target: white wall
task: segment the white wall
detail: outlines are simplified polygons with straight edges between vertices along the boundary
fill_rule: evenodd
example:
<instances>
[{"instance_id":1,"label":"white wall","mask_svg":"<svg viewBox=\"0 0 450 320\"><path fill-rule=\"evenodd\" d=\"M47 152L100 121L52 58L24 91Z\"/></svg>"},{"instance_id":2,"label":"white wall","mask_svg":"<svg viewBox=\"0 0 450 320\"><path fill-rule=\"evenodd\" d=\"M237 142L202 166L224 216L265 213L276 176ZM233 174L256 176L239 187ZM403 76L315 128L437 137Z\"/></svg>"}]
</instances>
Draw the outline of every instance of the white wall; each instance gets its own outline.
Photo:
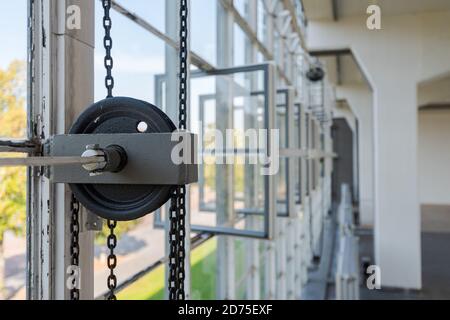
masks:
<instances>
[{"instance_id":1,"label":"white wall","mask_svg":"<svg viewBox=\"0 0 450 320\"><path fill-rule=\"evenodd\" d=\"M363 227L372 227L374 223L374 160L373 111L372 103L373 101L371 89L367 85L359 84L351 84L349 85L341 85L337 87L337 97L347 100L352 111L358 120L359 124L359 146L358 150L359 166L359 206L360 222Z\"/></svg>"},{"instance_id":2,"label":"white wall","mask_svg":"<svg viewBox=\"0 0 450 320\"><path fill-rule=\"evenodd\" d=\"M419 146L418 150L419 168L419 195L421 204L450 205L450 110L424 110L419 112Z\"/></svg>"},{"instance_id":3,"label":"white wall","mask_svg":"<svg viewBox=\"0 0 450 320\"><path fill-rule=\"evenodd\" d=\"M374 238L376 263L382 270L381 282L383 287L393 287L417 289L422 288L421 261L421 225L418 178L418 110L417 84L447 73L450 69L450 39L448 31L450 27L450 11L429 13L392 16L383 15L382 30L372 31L366 28L367 15L364 11L358 16L346 17L337 21L310 21L308 33L309 49L316 50L350 48L367 77L374 92L374 105L375 226ZM408 1L402 1L406 7Z\"/></svg>"}]
</instances>

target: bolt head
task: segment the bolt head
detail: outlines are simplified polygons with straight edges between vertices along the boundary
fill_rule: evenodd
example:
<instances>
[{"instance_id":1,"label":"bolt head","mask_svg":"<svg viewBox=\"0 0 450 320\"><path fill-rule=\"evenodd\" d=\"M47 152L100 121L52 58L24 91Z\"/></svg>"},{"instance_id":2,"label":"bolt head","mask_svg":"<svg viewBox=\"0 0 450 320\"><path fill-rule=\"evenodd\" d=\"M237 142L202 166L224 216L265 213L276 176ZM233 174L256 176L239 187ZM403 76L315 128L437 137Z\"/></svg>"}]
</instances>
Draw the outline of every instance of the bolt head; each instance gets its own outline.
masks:
<instances>
[{"instance_id":1,"label":"bolt head","mask_svg":"<svg viewBox=\"0 0 450 320\"><path fill-rule=\"evenodd\" d=\"M100 149L100 145L98 144L91 144L86 146L86 150L98 150Z\"/></svg>"},{"instance_id":2,"label":"bolt head","mask_svg":"<svg viewBox=\"0 0 450 320\"><path fill-rule=\"evenodd\" d=\"M104 168L106 167L105 154L102 150L92 145L94 147L89 149L87 145L87 149L82 155L82 157L86 158L95 157L101 157L104 161L102 162L89 164L85 164L82 166L85 170L89 171L91 176L95 175L99 175Z\"/></svg>"}]
</instances>

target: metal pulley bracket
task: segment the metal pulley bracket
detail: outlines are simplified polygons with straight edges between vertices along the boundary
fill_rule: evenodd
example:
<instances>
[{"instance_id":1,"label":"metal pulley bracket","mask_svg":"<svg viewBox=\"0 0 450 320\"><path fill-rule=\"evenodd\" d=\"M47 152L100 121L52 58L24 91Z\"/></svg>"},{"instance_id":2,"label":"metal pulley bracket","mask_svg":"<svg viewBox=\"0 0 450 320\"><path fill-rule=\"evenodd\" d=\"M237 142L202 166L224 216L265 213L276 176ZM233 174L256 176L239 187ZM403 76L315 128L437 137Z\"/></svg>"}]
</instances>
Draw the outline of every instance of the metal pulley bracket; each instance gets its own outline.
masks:
<instances>
[{"instance_id":1,"label":"metal pulley bracket","mask_svg":"<svg viewBox=\"0 0 450 320\"><path fill-rule=\"evenodd\" d=\"M127 160L123 168L118 172L106 172L96 175L92 175L84 168L78 164L72 164L50 167L46 176L54 183L89 184L141 185L183 185L197 182L198 178L197 166L194 162L196 151L195 147L197 136L187 132L169 133L115 134L90 134L56 135L47 142L44 148L44 156L55 157L73 157L82 155L88 145L97 145L101 150L111 146L119 146L125 151ZM185 148L183 152L189 151L192 156L188 163L175 164L172 157L180 157L177 151L181 145Z\"/></svg>"},{"instance_id":2,"label":"metal pulley bracket","mask_svg":"<svg viewBox=\"0 0 450 320\"><path fill-rule=\"evenodd\" d=\"M70 187L76 198L85 207L90 211L106 219L113 221L128 221L137 219L155 211L167 202L173 192L174 186L197 181L197 165L176 165L172 160L173 148L179 140L172 138L183 134L195 140L193 135L176 131L176 127L171 120L162 110L147 102L127 97L110 97L94 104L84 111L77 119L69 131L70 138L55 136L49 150L55 154L60 154L85 151L86 145L96 144L102 149L112 145L117 146L124 150L127 158L127 163L119 172L111 173L106 172L100 175L82 172L80 167L62 171L57 167L49 176L55 181L68 181ZM88 135L94 139L86 139ZM191 146L195 148L194 142Z\"/></svg>"},{"instance_id":3,"label":"metal pulley bracket","mask_svg":"<svg viewBox=\"0 0 450 320\"><path fill-rule=\"evenodd\" d=\"M177 131L176 127L167 115L154 105L143 101L126 97L111 97L93 104L78 117L67 135L55 135L41 145L30 142L19 142L5 141L0 144L0 151L21 151L27 154L31 150L42 149L41 156L18 158L0 158L0 166L17 166L46 167L45 174L53 183L68 183L76 199L88 210L103 218L113 221L127 221L137 219L158 209L169 200L175 187L197 182L198 178L196 159L197 147L196 135L183 131Z\"/></svg>"}]
</instances>

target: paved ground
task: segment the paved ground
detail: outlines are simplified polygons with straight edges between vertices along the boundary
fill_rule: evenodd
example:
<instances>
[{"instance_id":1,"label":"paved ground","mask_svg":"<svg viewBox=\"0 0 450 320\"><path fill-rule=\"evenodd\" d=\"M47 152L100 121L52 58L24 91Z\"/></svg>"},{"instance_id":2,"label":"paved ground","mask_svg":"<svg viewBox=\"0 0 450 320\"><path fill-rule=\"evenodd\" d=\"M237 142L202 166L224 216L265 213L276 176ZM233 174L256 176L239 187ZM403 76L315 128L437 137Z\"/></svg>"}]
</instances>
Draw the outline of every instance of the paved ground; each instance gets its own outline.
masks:
<instances>
[{"instance_id":1,"label":"paved ground","mask_svg":"<svg viewBox=\"0 0 450 320\"><path fill-rule=\"evenodd\" d=\"M450 207L446 206L424 206L422 209L422 263L423 289L419 291L411 290L388 289L376 290L368 290L365 286L361 285L360 290L361 299L366 300L398 300L413 299L411 300L426 299L437 300L450 299ZM373 235L371 230L366 229L357 231L360 238L360 260L365 259L369 259L372 264L374 260L373 247ZM328 277L327 299L335 299L334 275L333 268Z\"/></svg>"},{"instance_id":2,"label":"paved ground","mask_svg":"<svg viewBox=\"0 0 450 320\"><path fill-rule=\"evenodd\" d=\"M142 219L137 228L129 232L119 240L117 249L118 257L118 265L116 273L118 278L119 283L127 279L135 273L144 269L163 257L165 249L163 244L165 243L163 230L153 228L153 223L154 215L149 215ZM20 300L25 299L25 253L26 243L24 237L16 237L8 232L5 239L6 281L7 297L10 299L16 299ZM100 245L95 247L96 257L94 262L95 270L94 282L95 297L107 291L106 278L109 272L106 267L106 262L107 250L106 245ZM193 223L200 223L208 225L215 225L215 215L210 213L193 215ZM193 208L198 208L198 188L191 186L191 204ZM209 200L213 196L207 194Z\"/></svg>"},{"instance_id":3,"label":"paved ground","mask_svg":"<svg viewBox=\"0 0 450 320\"><path fill-rule=\"evenodd\" d=\"M361 289L361 299L369 300L414 299L428 299L435 300L450 299L450 233L422 233L422 261L423 289L420 291L385 289L386 290L369 290L362 286ZM361 254L373 256L373 250L371 249L372 235L366 235L361 238L361 242L367 249Z\"/></svg>"},{"instance_id":4,"label":"paved ground","mask_svg":"<svg viewBox=\"0 0 450 320\"><path fill-rule=\"evenodd\" d=\"M140 225L119 240L117 250L119 263L116 272L119 282L124 280L141 270L155 262L164 256L164 246L160 246L164 241L164 234L163 230L153 229L152 216L144 219ZM25 299L25 239L8 234L6 241L5 251L6 265L6 285L9 299ZM107 291L106 280L108 272L106 266L106 250L104 245L96 246L96 251L94 284L96 297L97 296Z\"/></svg>"},{"instance_id":5,"label":"paved ground","mask_svg":"<svg viewBox=\"0 0 450 320\"><path fill-rule=\"evenodd\" d=\"M25 298L25 292L24 288L25 278L25 266L26 262L25 257L25 250L26 242L24 238L15 236L11 233L6 233L4 242L5 266L5 275L6 297L9 298L16 296L18 299Z\"/></svg>"},{"instance_id":6,"label":"paved ground","mask_svg":"<svg viewBox=\"0 0 450 320\"><path fill-rule=\"evenodd\" d=\"M164 243L164 231L159 229L154 229L150 220L145 223L140 225L136 229L131 231L125 236L119 240L117 249L118 255L118 265L116 271L119 283L127 279L133 275L149 266L163 257L165 248L162 244ZM96 259L95 267L94 286L94 295L99 296L107 291L106 281L109 271L106 267L106 255L104 252L100 257ZM105 246L96 247L97 251L105 252Z\"/></svg>"},{"instance_id":7,"label":"paved ground","mask_svg":"<svg viewBox=\"0 0 450 320\"><path fill-rule=\"evenodd\" d=\"M331 273L333 252L335 247L336 223L332 218L325 220L325 224L323 236L321 259L315 263L313 265L309 270L309 280L303 291L302 299L307 300L323 300L327 298L328 282L328 275Z\"/></svg>"},{"instance_id":8,"label":"paved ground","mask_svg":"<svg viewBox=\"0 0 450 320\"><path fill-rule=\"evenodd\" d=\"M430 206L423 206L422 225L423 232L422 237L423 279L423 290L419 291L389 290L370 291L361 286L361 299L450 299L450 207ZM160 245L163 241L164 234L162 230L154 230L152 224L152 218L148 217L134 230L120 240L118 248L119 258L119 264L117 271L119 281L123 281L134 273L144 268L162 257L164 252L164 247ZM25 299L24 285L25 277L25 240L8 234L5 241L6 273L6 285L10 296L16 299ZM316 267L311 269L312 276L305 299L334 299L333 268L333 262L328 259L322 259ZM95 263L95 295L105 292L107 271L105 267L106 263L104 246L100 246L96 248L97 257ZM371 230L360 230L360 243L361 257L367 257L373 261L373 236ZM332 246L331 237L324 237L324 248L328 252ZM327 277L325 270L330 270Z\"/></svg>"}]
</instances>

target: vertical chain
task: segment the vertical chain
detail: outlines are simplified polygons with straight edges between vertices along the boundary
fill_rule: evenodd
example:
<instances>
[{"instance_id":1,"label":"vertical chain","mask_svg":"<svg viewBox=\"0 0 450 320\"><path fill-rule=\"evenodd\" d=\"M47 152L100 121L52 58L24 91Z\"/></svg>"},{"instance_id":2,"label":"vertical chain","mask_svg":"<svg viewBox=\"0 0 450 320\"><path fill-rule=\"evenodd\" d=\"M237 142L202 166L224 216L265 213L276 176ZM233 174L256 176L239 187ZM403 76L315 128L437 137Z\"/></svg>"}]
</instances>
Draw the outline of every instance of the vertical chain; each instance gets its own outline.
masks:
<instances>
[{"instance_id":1,"label":"vertical chain","mask_svg":"<svg viewBox=\"0 0 450 320\"><path fill-rule=\"evenodd\" d=\"M113 97L112 91L114 87L114 79L112 75L113 61L111 54L113 44L111 36L112 21L110 15L111 5L111 0L102 0L103 10L104 8L103 25L105 32L103 42L105 50L104 65L106 71L105 82L105 86L107 90L107 98ZM110 232L107 238L107 246L109 250L109 255L107 259L107 265L110 271L110 273L107 279L107 286L109 290L108 300L117 300L115 293L115 289L117 288L117 278L113 271L117 265L117 258L114 251L117 245L117 238L114 232L117 225L117 221L108 220L107 223Z\"/></svg>"},{"instance_id":2,"label":"vertical chain","mask_svg":"<svg viewBox=\"0 0 450 320\"><path fill-rule=\"evenodd\" d=\"M169 263L169 300L185 300L185 290L184 286L185 278L185 239L186 235L185 226L186 206L185 208L186 186L178 186L174 188L172 196L170 210L170 223L169 240L170 244ZM180 0L180 9L179 13L180 19L180 35L179 56L180 60L179 81L179 130L187 130L187 99L188 91L187 85L188 59L188 0Z\"/></svg>"},{"instance_id":3,"label":"vertical chain","mask_svg":"<svg viewBox=\"0 0 450 320\"><path fill-rule=\"evenodd\" d=\"M117 238L114 233L114 229L118 226L116 221L108 220L107 225L110 231L110 233L107 238L107 246L110 251L107 260L107 265L110 271L110 273L107 279L107 286L109 290L108 300L117 300L115 294L115 290L117 287L117 278L114 273L114 269L116 268L117 264L117 258L114 252L115 247L116 249L117 243Z\"/></svg>"},{"instance_id":4,"label":"vertical chain","mask_svg":"<svg viewBox=\"0 0 450 320\"><path fill-rule=\"evenodd\" d=\"M104 47L106 52L104 60L104 65L106 70L105 85L107 92L107 98L113 98L112 91L114 87L114 79L112 75L113 63L113 59L111 55L112 45L113 45L111 36L110 34L112 26L112 21L110 15L111 4L111 0L102 0L104 10L103 25L105 32L104 38L103 43L104 41Z\"/></svg>"},{"instance_id":5,"label":"vertical chain","mask_svg":"<svg viewBox=\"0 0 450 320\"><path fill-rule=\"evenodd\" d=\"M173 191L169 212L170 225L169 236L169 277L168 281L169 289L169 300L177 300L177 278L178 260L177 252L178 236L177 232L178 228L178 188L176 187Z\"/></svg>"},{"instance_id":6,"label":"vertical chain","mask_svg":"<svg viewBox=\"0 0 450 320\"><path fill-rule=\"evenodd\" d=\"M180 60L179 107L179 130L187 130L187 102L188 90L187 86L188 60L188 0L181 0L180 7ZM185 290L184 286L185 278L185 226L185 215L186 209L185 205L186 191L186 186L180 186L178 190L178 239L178 273L177 296L178 300L185 300Z\"/></svg>"},{"instance_id":7,"label":"vertical chain","mask_svg":"<svg viewBox=\"0 0 450 320\"><path fill-rule=\"evenodd\" d=\"M71 218L70 228L71 236L71 242L70 246L71 262L72 267L79 267L79 255L80 251L79 240L79 233L80 229L79 220L79 214L80 204L72 193L71 204L70 202ZM71 300L80 300L80 291L78 287L78 280L74 280L76 281L70 291L70 296Z\"/></svg>"},{"instance_id":8,"label":"vertical chain","mask_svg":"<svg viewBox=\"0 0 450 320\"><path fill-rule=\"evenodd\" d=\"M180 30L179 37L180 35L179 55L180 61L179 80L179 130L186 130L187 118L186 108L187 102L187 73L188 67L187 63L188 51L188 47L187 43L188 39L188 11L187 0L180 0Z\"/></svg>"},{"instance_id":9,"label":"vertical chain","mask_svg":"<svg viewBox=\"0 0 450 320\"><path fill-rule=\"evenodd\" d=\"M178 197L179 200L178 205L179 205L178 210L178 269L177 276L178 274L177 283L177 296L178 300L185 300L185 290L184 286L185 278L185 201L186 187L181 185L178 189L179 194Z\"/></svg>"}]
</instances>

